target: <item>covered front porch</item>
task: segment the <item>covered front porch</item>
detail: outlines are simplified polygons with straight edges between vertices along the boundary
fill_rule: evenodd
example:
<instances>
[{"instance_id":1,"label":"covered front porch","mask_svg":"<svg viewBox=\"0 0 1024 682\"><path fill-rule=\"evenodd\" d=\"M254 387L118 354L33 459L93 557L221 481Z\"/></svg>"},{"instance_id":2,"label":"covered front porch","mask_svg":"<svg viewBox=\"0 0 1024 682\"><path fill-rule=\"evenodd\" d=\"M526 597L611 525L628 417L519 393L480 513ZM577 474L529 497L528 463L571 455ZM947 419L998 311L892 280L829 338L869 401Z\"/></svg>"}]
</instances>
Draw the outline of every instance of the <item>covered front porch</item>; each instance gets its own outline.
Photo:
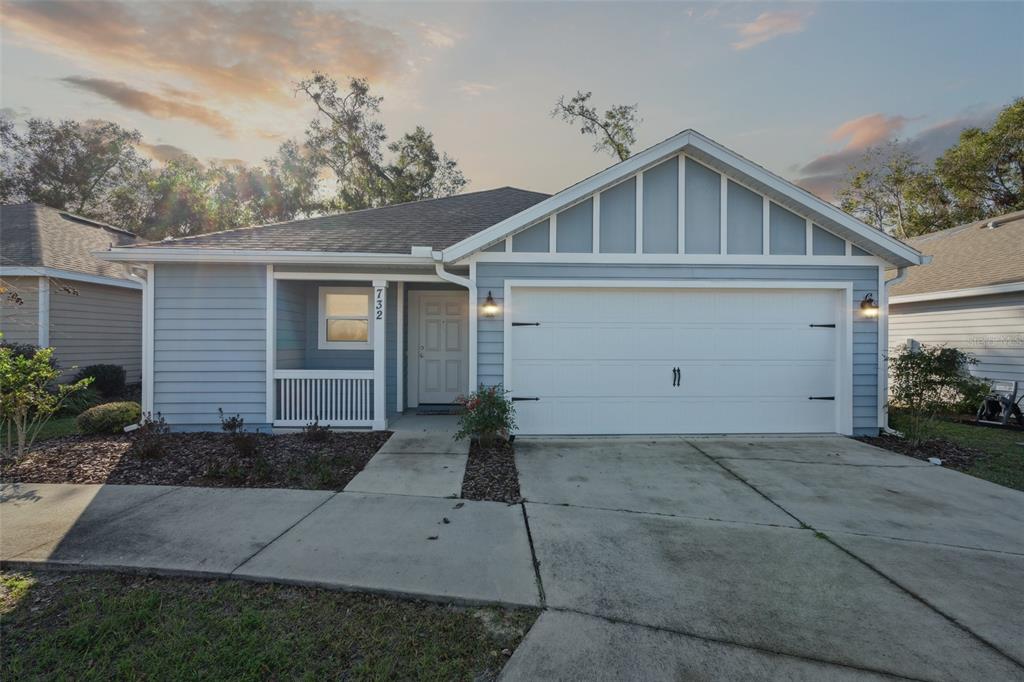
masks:
<instances>
[{"instance_id":1,"label":"covered front porch","mask_svg":"<svg viewBox=\"0 0 1024 682\"><path fill-rule=\"evenodd\" d=\"M267 420L276 428L298 428L314 422L331 427L385 429L400 415L423 411L441 411L470 389L475 371L471 340L476 335L475 296L464 275L426 270L376 271L356 267L334 270L268 265L267 328Z\"/></svg>"}]
</instances>

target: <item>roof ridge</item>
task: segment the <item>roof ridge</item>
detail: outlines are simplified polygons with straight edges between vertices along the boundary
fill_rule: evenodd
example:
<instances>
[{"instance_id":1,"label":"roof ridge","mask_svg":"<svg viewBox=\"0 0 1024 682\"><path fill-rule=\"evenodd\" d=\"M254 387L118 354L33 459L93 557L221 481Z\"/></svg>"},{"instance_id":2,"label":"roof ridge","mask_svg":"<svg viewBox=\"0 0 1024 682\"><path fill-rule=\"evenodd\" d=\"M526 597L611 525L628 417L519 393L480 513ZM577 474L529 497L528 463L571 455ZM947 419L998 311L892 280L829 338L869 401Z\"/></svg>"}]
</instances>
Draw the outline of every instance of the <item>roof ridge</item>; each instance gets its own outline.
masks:
<instances>
[{"instance_id":1,"label":"roof ridge","mask_svg":"<svg viewBox=\"0 0 1024 682\"><path fill-rule=\"evenodd\" d=\"M266 228L344 215L353 215L373 211L378 211L415 204L420 204L466 197L509 189L519 192L549 196L541 192L536 192L506 185L501 187L458 194L445 197L435 197L391 204L383 206L331 213L311 217L245 226L169 239L160 240L156 242L152 241L148 243L161 243L176 242L196 238L262 228Z\"/></svg>"}]
</instances>

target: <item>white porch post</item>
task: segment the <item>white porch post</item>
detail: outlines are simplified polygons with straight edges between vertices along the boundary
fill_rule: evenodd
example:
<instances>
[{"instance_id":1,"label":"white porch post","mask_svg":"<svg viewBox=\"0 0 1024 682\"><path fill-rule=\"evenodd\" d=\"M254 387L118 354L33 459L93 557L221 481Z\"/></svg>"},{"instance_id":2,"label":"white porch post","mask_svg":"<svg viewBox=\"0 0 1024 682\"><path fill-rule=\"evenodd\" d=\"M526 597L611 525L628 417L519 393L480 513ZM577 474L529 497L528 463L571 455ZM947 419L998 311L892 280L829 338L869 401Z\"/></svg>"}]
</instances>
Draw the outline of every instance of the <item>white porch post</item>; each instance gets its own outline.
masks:
<instances>
[{"instance_id":1,"label":"white porch post","mask_svg":"<svg viewBox=\"0 0 1024 682\"><path fill-rule=\"evenodd\" d=\"M404 412L404 304L405 282L398 282L396 293L396 346L397 350L396 355L396 412Z\"/></svg>"},{"instance_id":2,"label":"white porch post","mask_svg":"<svg viewBox=\"0 0 1024 682\"><path fill-rule=\"evenodd\" d=\"M386 360L386 302L387 280L373 280L373 302L372 306L373 324L373 342L374 397L373 430L384 430L387 424L386 413L386 375L387 371Z\"/></svg>"},{"instance_id":3,"label":"white porch post","mask_svg":"<svg viewBox=\"0 0 1024 682\"><path fill-rule=\"evenodd\" d=\"M274 274L274 264L267 264L266 269L266 358L265 366L266 378L265 398L266 400L265 417L266 422L272 426L275 420L276 394L275 370L276 366L276 280Z\"/></svg>"},{"instance_id":4,"label":"white porch post","mask_svg":"<svg viewBox=\"0 0 1024 682\"><path fill-rule=\"evenodd\" d=\"M43 276L38 278L38 304L37 308L38 316L38 321L37 344L41 348L49 346L50 316L50 283L48 277Z\"/></svg>"},{"instance_id":5,"label":"white porch post","mask_svg":"<svg viewBox=\"0 0 1024 682\"><path fill-rule=\"evenodd\" d=\"M145 265L146 276L143 291L142 362L142 412L152 416L155 411L154 400L154 384L155 324L154 320L155 314L155 266L152 262Z\"/></svg>"}]
</instances>

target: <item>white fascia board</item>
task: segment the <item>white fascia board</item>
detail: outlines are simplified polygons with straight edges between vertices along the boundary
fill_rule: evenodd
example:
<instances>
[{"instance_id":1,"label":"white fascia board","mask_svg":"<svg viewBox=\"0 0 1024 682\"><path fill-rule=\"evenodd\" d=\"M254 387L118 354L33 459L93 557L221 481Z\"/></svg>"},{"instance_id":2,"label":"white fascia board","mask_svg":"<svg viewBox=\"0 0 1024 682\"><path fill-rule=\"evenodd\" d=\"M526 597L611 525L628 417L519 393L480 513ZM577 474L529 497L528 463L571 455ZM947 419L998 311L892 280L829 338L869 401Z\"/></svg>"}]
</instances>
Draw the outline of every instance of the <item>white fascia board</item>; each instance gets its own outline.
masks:
<instances>
[{"instance_id":1,"label":"white fascia board","mask_svg":"<svg viewBox=\"0 0 1024 682\"><path fill-rule=\"evenodd\" d=\"M0 277L28 276L35 277L46 277L52 279L97 284L141 290L143 286L140 281L88 274L46 267L30 267L20 266L18 267L0 267Z\"/></svg>"},{"instance_id":2,"label":"white fascia board","mask_svg":"<svg viewBox=\"0 0 1024 682\"><path fill-rule=\"evenodd\" d=\"M529 226L543 219L550 214L570 206L607 187L618 183L648 167L677 153L688 141L692 131L686 130L652 147L606 169L512 216L445 249L443 257L445 262L454 262L480 249L485 248L521 228Z\"/></svg>"},{"instance_id":3,"label":"white fascia board","mask_svg":"<svg viewBox=\"0 0 1024 682\"><path fill-rule=\"evenodd\" d=\"M338 253L314 251L278 251L231 249L197 249L166 247L131 247L93 253L97 258L108 261L144 263L165 262L208 262L237 263L312 264L433 265L434 260L428 257L405 254L365 253Z\"/></svg>"},{"instance_id":4,"label":"white fascia board","mask_svg":"<svg viewBox=\"0 0 1024 682\"><path fill-rule=\"evenodd\" d=\"M897 295L889 296L889 304L895 304L981 296L1024 291L1024 281L1012 283L951 290L927 292L917 294Z\"/></svg>"},{"instance_id":5,"label":"white fascia board","mask_svg":"<svg viewBox=\"0 0 1024 682\"><path fill-rule=\"evenodd\" d=\"M820 198L737 154L695 131L691 131L688 144L691 148L699 150L761 183L771 190L818 213L824 218L844 227L865 240L874 244L895 258L894 265L919 265L924 263L922 254L912 247L897 239L865 224Z\"/></svg>"}]
</instances>

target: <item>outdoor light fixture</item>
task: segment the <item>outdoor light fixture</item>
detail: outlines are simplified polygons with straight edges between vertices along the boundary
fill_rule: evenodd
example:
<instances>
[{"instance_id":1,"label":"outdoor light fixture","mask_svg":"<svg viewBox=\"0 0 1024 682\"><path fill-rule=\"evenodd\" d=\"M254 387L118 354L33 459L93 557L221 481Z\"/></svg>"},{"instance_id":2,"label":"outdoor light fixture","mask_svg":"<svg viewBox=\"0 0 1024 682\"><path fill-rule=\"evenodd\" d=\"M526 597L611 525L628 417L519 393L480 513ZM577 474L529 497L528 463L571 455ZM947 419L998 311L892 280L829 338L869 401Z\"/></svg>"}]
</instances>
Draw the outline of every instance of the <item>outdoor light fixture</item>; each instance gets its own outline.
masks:
<instances>
[{"instance_id":1,"label":"outdoor light fixture","mask_svg":"<svg viewBox=\"0 0 1024 682\"><path fill-rule=\"evenodd\" d=\"M498 313L499 308L490 291L489 291L482 307L482 311L485 317L492 318Z\"/></svg>"},{"instance_id":2,"label":"outdoor light fixture","mask_svg":"<svg viewBox=\"0 0 1024 682\"><path fill-rule=\"evenodd\" d=\"M879 316L879 308L873 299L872 295L868 292L864 297L860 304L862 314L866 317L873 318Z\"/></svg>"}]
</instances>

